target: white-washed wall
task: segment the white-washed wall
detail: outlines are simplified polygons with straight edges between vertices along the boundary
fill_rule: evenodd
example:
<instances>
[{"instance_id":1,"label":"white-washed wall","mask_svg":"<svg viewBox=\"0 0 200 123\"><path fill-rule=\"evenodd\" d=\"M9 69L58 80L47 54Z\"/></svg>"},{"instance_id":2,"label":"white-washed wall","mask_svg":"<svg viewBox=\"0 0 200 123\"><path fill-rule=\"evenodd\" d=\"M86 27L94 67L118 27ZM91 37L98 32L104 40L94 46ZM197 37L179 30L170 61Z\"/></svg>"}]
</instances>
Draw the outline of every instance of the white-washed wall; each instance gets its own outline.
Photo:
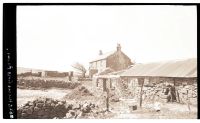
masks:
<instances>
[{"instance_id":1,"label":"white-washed wall","mask_svg":"<svg viewBox=\"0 0 200 123\"><path fill-rule=\"evenodd\" d=\"M106 68L106 59L102 60L101 60L90 63L90 69L97 69L99 74L101 72Z\"/></svg>"}]
</instances>

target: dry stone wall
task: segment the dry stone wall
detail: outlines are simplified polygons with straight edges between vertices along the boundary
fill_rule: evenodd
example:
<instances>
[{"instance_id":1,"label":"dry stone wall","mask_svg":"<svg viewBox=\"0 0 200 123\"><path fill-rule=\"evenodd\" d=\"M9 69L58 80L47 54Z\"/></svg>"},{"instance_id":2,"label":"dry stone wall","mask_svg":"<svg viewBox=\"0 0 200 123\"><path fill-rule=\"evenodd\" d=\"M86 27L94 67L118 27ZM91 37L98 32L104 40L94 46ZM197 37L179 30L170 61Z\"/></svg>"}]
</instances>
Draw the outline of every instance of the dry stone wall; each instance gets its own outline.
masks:
<instances>
[{"instance_id":1,"label":"dry stone wall","mask_svg":"<svg viewBox=\"0 0 200 123\"><path fill-rule=\"evenodd\" d=\"M168 95L165 95L165 91L166 85L165 87L163 83L157 83L159 84L149 85L145 85L143 86L142 97L144 103L152 102L157 101L163 102L167 102L169 97ZM176 86L175 85L176 102L177 102L181 103L186 104L189 102L190 104L197 105L197 84L195 83L191 83L193 84L186 84L188 85L180 84ZM117 91L119 96L120 94L121 98L133 98L137 100L138 102L140 101L141 87L140 85L133 86L131 87L127 87L129 86L121 82L118 82L118 84L116 87L116 93Z\"/></svg>"},{"instance_id":2,"label":"dry stone wall","mask_svg":"<svg viewBox=\"0 0 200 123\"><path fill-rule=\"evenodd\" d=\"M73 89L80 85L80 83L76 82L70 82L55 80L51 80L35 79L18 79L17 82L17 87L23 89L28 88L35 89L39 89L44 88L46 89L54 87L56 88L60 88Z\"/></svg>"},{"instance_id":3,"label":"dry stone wall","mask_svg":"<svg viewBox=\"0 0 200 123\"><path fill-rule=\"evenodd\" d=\"M189 99L189 103L192 104L196 105L197 103L197 85L195 84L191 85L183 86L176 86L175 88L176 102L183 103L183 104L187 104ZM144 101L149 102L156 101L167 102L168 95L165 95L165 91L164 86L163 88L161 84L157 84L156 86L146 87L144 85L143 90L142 97ZM140 97L141 87L135 87L133 91L132 92L133 97L135 97L139 102Z\"/></svg>"}]
</instances>

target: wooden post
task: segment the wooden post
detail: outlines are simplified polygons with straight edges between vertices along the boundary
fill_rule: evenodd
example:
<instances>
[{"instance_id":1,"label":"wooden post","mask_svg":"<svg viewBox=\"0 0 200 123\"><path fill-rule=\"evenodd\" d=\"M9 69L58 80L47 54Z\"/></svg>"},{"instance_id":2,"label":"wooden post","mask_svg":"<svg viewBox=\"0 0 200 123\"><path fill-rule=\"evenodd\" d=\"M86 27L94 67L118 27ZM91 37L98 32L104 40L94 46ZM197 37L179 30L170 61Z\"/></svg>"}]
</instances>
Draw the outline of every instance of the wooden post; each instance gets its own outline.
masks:
<instances>
[{"instance_id":1,"label":"wooden post","mask_svg":"<svg viewBox=\"0 0 200 123\"><path fill-rule=\"evenodd\" d=\"M106 98L106 111L109 111L109 90L110 89L106 88L107 97Z\"/></svg>"},{"instance_id":2,"label":"wooden post","mask_svg":"<svg viewBox=\"0 0 200 123\"><path fill-rule=\"evenodd\" d=\"M187 103L188 109L190 112L190 102L188 94L188 89L187 92Z\"/></svg>"},{"instance_id":3,"label":"wooden post","mask_svg":"<svg viewBox=\"0 0 200 123\"><path fill-rule=\"evenodd\" d=\"M171 99L170 98L171 102L173 102L173 98L172 95L173 97L172 92L172 87L170 85L170 91L169 91Z\"/></svg>"},{"instance_id":4,"label":"wooden post","mask_svg":"<svg viewBox=\"0 0 200 123\"><path fill-rule=\"evenodd\" d=\"M110 88L112 88L112 82L110 77L109 81L110 79Z\"/></svg>"},{"instance_id":5,"label":"wooden post","mask_svg":"<svg viewBox=\"0 0 200 123\"><path fill-rule=\"evenodd\" d=\"M174 82L172 87L171 85L171 92L170 90L171 96L171 102L173 102L173 85L174 87L174 92L176 92L175 89L175 78L173 78L173 82ZM176 95L175 96L176 98Z\"/></svg>"},{"instance_id":6,"label":"wooden post","mask_svg":"<svg viewBox=\"0 0 200 123\"><path fill-rule=\"evenodd\" d=\"M70 70L68 78L70 82L72 80L71 76L72 78L71 73L71 72Z\"/></svg>"},{"instance_id":7,"label":"wooden post","mask_svg":"<svg viewBox=\"0 0 200 123\"><path fill-rule=\"evenodd\" d=\"M180 104L180 99L178 89L177 91L175 86L176 80L176 78L174 78L174 84L175 92L176 96L174 97L177 97L177 100Z\"/></svg>"},{"instance_id":8,"label":"wooden post","mask_svg":"<svg viewBox=\"0 0 200 123\"><path fill-rule=\"evenodd\" d=\"M177 89L176 93L179 104L180 103L180 99L178 90Z\"/></svg>"},{"instance_id":9,"label":"wooden post","mask_svg":"<svg viewBox=\"0 0 200 123\"><path fill-rule=\"evenodd\" d=\"M97 77L96 82L96 87L98 87L98 86L99 81Z\"/></svg>"},{"instance_id":10,"label":"wooden post","mask_svg":"<svg viewBox=\"0 0 200 123\"><path fill-rule=\"evenodd\" d=\"M107 83L105 78L103 78L103 91L105 92L107 88Z\"/></svg>"},{"instance_id":11,"label":"wooden post","mask_svg":"<svg viewBox=\"0 0 200 123\"><path fill-rule=\"evenodd\" d=\"M145 79L141 78L138 80L142 81L141 89L140 94L140 107L142 107L142 98L143 90L144 80Z\"/></svg>"}]
</instances>

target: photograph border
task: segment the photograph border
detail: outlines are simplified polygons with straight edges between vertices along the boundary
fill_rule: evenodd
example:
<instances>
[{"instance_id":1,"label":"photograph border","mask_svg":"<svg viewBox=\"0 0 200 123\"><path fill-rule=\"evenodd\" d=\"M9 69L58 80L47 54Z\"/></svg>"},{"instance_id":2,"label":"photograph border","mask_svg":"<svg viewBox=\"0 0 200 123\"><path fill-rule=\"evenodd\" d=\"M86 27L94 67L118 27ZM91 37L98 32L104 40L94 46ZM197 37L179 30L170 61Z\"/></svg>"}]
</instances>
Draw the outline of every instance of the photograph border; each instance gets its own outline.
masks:
<instances>
[{"instance_id":1,"label":"photograph border","mask_svg":"<svg viewBox=\"0 0 200 123\"><path fill-rule=\"evenodd\" d=\"M6 119L17 119L17 67L17 33L16 28L17 30L16 21L16 17L17 9L16 11L17 6L44 6L59 5L57 6L64 5L68 6L66 5L74 6L78 5L85 6L119 6L124 5L128 6L133 5L168 5L189 6L196 6L197 8L197 45L198 47L199 36L198 37L200 30L199 32L200 26L199 28L200 18L200 4L198 3L3 3L3 118ZM198 109L197 114L198 114L197 118L199 119L200 117L199 108L200 108L199 104L197 105ZM200 83L199 85L197 80L198 93L197 100L198 102L199 98L199 89ZM197 64L198 62L198 55L197 57ZM197 49L197 56L198 54L198 48ZM196 67L199 67L198 63ZM197 71L197 75L198 75L198 69ZM198 81L199 77L197 76Z\"/></svg>"}]
</instances>

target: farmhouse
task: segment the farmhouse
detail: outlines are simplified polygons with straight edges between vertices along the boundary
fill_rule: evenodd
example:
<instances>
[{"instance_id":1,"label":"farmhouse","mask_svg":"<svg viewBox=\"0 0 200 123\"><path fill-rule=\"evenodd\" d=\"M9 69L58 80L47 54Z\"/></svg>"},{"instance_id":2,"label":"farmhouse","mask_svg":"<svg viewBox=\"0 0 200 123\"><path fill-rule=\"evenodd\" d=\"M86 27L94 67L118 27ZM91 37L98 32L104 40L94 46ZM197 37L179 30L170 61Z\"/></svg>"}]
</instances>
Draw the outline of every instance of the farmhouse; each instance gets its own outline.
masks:
<instances>
[{"instance_id":1,"label":"farmhouse","mask_svg":"<svg viewBox=\"0 0 200 123\"><path fill-rule=\"evenodd\" d=\"M100 73L106 69L108 68L114 71L118 71L120 70L127 69L127 67L133 64L131 61L131 60L127 55L123 53L121 49L121 45L119 43L117 46L117 50L103 54L101 50L100 49L99 56L95 59L94 59L90 62L89 71L89 76L92 78L94 74L99 73Z\"/></svg>"}]
</instances>

